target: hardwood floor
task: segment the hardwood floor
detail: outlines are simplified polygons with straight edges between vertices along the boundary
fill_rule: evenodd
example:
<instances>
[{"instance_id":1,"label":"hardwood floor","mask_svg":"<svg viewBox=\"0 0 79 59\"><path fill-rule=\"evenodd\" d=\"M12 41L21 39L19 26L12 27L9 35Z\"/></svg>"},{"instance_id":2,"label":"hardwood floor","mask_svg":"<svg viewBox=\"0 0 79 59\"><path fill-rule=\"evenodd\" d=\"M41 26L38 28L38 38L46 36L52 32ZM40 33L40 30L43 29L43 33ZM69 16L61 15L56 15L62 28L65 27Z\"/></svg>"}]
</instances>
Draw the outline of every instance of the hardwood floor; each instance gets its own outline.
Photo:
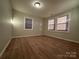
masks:
<instances>
[{"instance_id":1,"label":"hardwood floor","mask_svg":"<svg viewBox=\"0 0 79 59\"><path fill-rule=\"evenodd\" d=\"M16 38L12 39L12 40L10 44L7 48L3 55L2 55L1 59L79 59L79 44L74 43L62 40L58 39L45 36L38 36L34 37L30 37Z\"/></svg>"}]
</instances>

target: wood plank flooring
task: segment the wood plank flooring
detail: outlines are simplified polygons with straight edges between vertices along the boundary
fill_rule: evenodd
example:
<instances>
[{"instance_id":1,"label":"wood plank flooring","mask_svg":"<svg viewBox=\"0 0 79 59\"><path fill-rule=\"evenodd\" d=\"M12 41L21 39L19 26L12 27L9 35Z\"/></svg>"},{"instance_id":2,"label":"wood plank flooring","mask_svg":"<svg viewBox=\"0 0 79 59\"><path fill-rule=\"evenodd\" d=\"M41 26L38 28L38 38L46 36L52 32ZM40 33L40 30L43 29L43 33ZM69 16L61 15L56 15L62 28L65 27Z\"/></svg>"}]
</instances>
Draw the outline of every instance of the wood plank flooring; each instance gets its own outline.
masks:
<instances>
[{"instance_id":1,"label":"wood plank flooring","mask_svg":"<svg viewBox=\"0 0 79 59\"><path fill-rule=\"evenodd\" d=\"M2 56L1 59L79 59L79 44L74 43L62 40L58 39L45 36L38 36L34 37L28 37L16 38L12 39L12 41L11 42Z\"/></svg>"}]
</instances>

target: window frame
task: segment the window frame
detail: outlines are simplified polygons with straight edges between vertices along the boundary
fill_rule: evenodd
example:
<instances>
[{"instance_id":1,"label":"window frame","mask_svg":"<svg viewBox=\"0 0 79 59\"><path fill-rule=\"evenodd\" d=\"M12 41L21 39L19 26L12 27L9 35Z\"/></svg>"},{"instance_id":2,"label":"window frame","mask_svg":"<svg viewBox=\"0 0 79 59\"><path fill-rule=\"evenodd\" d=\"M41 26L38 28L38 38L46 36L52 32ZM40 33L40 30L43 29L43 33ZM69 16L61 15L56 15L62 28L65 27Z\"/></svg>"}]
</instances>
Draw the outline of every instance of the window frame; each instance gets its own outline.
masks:
<instances>
[{"instance_id":1,"label":"window frame","mask_svg":"<svg viewBox=\"0 0 79 59\"><path fill-rule=\"evenodd\" d=\"M24 17L24 30L33 30L33 19L29 17ZM26 19L31 19L32 21L32 28L30 29L26 28L28 29L25 28Z\"/></svg>"},{"instance_id":2,"label":"window frame","mask_svg":"<svg viewBox=\"0 0 79 59\"><path fill-rule=\"evenodd\" d=\"M59 17L56 17L56 24L55 22L56 26L55 27L55 31L64 32L69 32L69 28L70 18L69 14L65 15ZM63 17L66 16L67 17L66 22L67 23L59 23L62 24L66 24L66 30L57 30L57 18L59 18Z\"/></svg>"},{"instance_id":3,"label":"window frame","mask_svg":"<svg viewBox=\"0 0 79 59\"><path fill-rule=\"evenodd\" d=\"M53 17L52 19L48 19L48 30L55 30L55 19ZM54 24L49 24L49 20L54 20ZM54 25L54 28L53 29L49 29L49 25Z\"/></svg>"}]
</instances>

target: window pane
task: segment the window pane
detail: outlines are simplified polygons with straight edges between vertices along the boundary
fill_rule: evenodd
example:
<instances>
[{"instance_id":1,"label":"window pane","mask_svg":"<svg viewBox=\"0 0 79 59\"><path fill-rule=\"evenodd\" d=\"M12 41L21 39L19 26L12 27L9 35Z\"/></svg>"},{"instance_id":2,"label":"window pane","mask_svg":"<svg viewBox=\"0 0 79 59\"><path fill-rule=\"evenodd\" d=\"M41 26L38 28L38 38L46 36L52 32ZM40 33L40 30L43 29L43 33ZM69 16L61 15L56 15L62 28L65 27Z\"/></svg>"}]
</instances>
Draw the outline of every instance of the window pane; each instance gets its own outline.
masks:
<instances>
[{"instance_id":1,"label":"window pane","mask_svg":"<svg viewBox=\"0 0 79 59\"><path fill-rule=\"evenodd\" d=\"M67 16L63 16L65 17L61 17L57 19L57 23L66 23L67 19Z\"/></svg>"},{"instance_id":2,"label":"window pane","mask_svg":"<svg viewBox=\"0 0 79 59\"><path fill-rule=\"evenodd\" d=\"M66 30L66 24L58 24L57 26L57 30Z\"/></svg>"},{"instance_id":3,"label":"window pane","mask_svg":"<svg viewBox=\"0 0 79 59\"><path fill-rule=\"evenodd\" d=\"M48 29L54 29L54 24L49 24L48 27Z\"/></svg>"},{"instance_id":4,"label":"window pane","mask_svg":"<svg viewBox=\"0 0 79 59\"><path fill-rule=\"evenodd\" d=\"M54 19L50 20L48 20L48 24L54 24Z\"/></svg>"},{"instance_id":5,"label":"window pane","mask_svg":"<svg viewBox=\"0 0 79 59\"><path fill-rule=\"evenodd\" d=\"M52 20L48 20L48 29L54 29L54 19L50 19Z\"/></svg>"},{"instance_id":6,"label":"window pane","mask_svg":"<svg viewBox=\"0 0 79 59\"><path fill-rule=\"evenodd\" d=\"M25 21L25 29L32 29L32 19L30 19L26 18Z\"/></svg>"},{"instance_id":7,"label":"window pane","mask_svg":"<svg viewBox=\"0 0 79 59\"><path fill-rule=\"evenodd\" d=\"M26 24L25 29L32 29L32 24Z\"/></svg>"}]
</instances>

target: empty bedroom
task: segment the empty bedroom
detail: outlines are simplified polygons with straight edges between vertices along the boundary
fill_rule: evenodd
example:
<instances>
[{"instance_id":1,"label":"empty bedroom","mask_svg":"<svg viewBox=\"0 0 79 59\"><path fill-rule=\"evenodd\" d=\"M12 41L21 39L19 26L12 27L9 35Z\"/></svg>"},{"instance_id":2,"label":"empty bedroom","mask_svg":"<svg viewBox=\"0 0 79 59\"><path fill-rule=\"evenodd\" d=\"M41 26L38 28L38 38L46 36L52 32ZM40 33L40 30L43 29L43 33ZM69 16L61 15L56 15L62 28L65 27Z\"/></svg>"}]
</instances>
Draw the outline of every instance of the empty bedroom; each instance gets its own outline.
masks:
<instances>
[{"instance_id":1,"label":"empty bedroom","mask_svg":"<svg viewBox=\"0 0 79 59\"><path fill-rule=\"evenodd\" d=\"M0 0L0 59L79 59L79 0Z\"/></svg>"}]
</instances>

